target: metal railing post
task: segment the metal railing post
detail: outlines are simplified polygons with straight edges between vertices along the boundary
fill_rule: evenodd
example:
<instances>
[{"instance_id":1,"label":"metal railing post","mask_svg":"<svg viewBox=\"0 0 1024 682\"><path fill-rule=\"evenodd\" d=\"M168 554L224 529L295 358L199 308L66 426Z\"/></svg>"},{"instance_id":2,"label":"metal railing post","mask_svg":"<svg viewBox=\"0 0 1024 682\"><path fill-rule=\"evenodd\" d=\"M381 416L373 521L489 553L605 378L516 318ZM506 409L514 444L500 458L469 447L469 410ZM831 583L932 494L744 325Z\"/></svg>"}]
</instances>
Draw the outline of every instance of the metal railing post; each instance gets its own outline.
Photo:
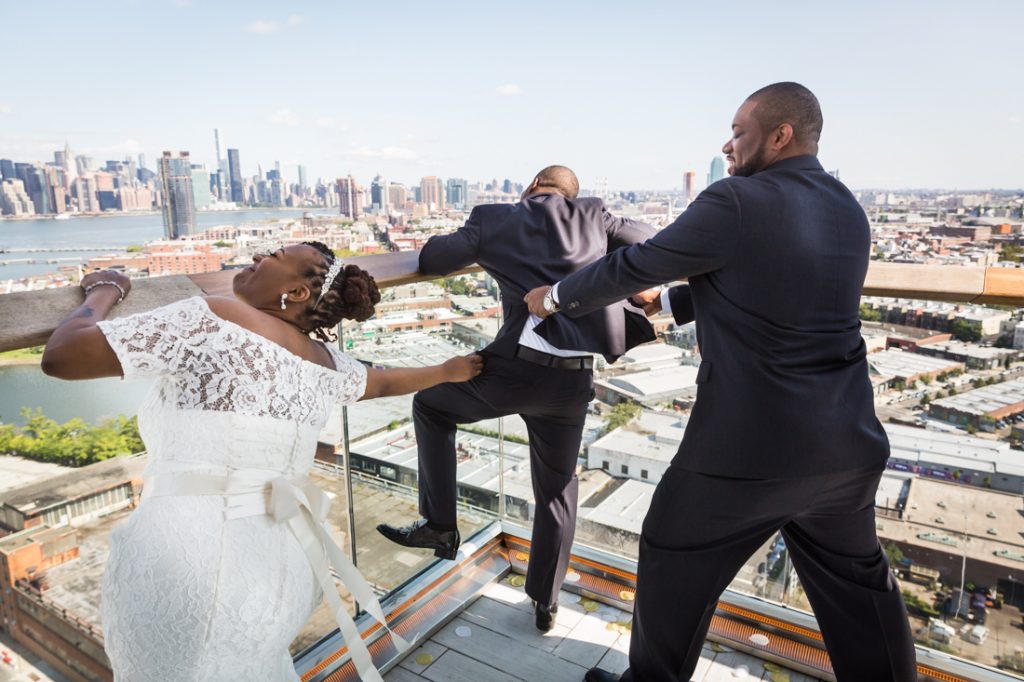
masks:
<instances>
[{"instance_id":1,"label":"metal railing post","mask_svg":"<svg viewBox=\"0 0 1024 682\"><path fill-rule=\"evenodd\" d=\"M350 438L348 416L348 407L344 404L341 411L342 419L342 438L344 454L344 468L347 502L347 523L351 556L351 560L354 566L358 566L357 557L357 546L354 513L354 503L352 479ZM345 353L344 342L344 327L342 322L337 325L338 348ZM358 602L354 601L355 612L359 613L360 608Z\"/></svg>"}]
</instances>

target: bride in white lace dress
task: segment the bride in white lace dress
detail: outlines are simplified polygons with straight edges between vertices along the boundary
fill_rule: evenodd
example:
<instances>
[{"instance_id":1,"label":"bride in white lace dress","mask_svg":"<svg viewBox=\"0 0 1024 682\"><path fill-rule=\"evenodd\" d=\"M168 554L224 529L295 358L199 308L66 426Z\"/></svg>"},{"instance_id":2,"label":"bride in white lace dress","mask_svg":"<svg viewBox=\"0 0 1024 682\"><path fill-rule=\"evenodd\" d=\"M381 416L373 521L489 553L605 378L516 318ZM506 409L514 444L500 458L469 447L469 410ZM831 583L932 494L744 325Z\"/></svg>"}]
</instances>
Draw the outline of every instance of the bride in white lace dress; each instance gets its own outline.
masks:
<instances>
[{"instance_id":1,"label":"bride in white lace dress","mask_svg":"<svg viewBox=\"0 0 1024 682\"><path fill-rule=\"evenodd\" d=\"M112 536L101 597L106 647L117 681L298 680L287 649L324 594L329 600L364 679L380 679L360 641L351 646L354 628L338 597L328 569L329 562L362 604L383 619L366 585L324 531L325 496L308 482L318 435L335 403L413 392L445 381L464 381L481 372L481 359L471 355L422 369L370 370L327 343L326 333L344 318L367 319L380 298L374 279L354 265L342 266L325 246L312 241L259 256L233 280L236 298L193 298L128 318L101 321L130 289L130 281L117 271L90 273L82 281L86 301L53 332L42 359L45 373L65 379L150 376L160 378L139 412L139 426L149 456L142 503Z\"/></svg>"}]
</instances>

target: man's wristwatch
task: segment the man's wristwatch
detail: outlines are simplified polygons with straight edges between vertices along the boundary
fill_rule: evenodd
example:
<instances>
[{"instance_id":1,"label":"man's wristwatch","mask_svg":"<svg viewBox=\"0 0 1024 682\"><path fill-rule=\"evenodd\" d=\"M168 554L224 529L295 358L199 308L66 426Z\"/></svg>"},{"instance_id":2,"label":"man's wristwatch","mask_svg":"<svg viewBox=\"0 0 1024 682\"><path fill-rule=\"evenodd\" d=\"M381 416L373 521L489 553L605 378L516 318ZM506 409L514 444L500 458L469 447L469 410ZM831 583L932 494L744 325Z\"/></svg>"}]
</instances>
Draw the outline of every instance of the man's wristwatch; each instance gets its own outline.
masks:
<instances>
[{"instance_id":1,"label":"man's wristwatch","mask_svg":"<svg viewBox=\"0 0 1024 682\"><path fill-rule=\"evenodd\" d=\"M546 291L543 300L543 306L546 312L551 313L557 312L559 309L559 305L555 300L553 294L553 286Z\"/></svg>"}]
</instances>

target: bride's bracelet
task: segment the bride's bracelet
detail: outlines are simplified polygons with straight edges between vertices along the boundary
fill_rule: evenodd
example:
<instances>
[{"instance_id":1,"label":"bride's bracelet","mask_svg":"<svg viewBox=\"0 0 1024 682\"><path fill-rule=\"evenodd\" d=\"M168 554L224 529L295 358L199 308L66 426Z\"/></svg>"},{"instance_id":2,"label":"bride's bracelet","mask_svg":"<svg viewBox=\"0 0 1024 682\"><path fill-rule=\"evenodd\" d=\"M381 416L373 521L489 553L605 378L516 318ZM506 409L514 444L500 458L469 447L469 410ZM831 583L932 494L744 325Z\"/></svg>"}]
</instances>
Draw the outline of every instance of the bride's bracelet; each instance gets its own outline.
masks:
<instances>
[{"instance_id":1,"label":"bride's bracelet","mask_svg":"<svg viewBox=\"0 0 1024 682\"><path fill-rule=\"evenodd\" d=\"M84 288L84 294L87 296L94 288L105 285L114 286L120 292L120 296L117 302L118 304L124 300L126 294L123 288L117 282L106 280L108 281L99 281L91 284Z\"/></svg>"}]
</instances>

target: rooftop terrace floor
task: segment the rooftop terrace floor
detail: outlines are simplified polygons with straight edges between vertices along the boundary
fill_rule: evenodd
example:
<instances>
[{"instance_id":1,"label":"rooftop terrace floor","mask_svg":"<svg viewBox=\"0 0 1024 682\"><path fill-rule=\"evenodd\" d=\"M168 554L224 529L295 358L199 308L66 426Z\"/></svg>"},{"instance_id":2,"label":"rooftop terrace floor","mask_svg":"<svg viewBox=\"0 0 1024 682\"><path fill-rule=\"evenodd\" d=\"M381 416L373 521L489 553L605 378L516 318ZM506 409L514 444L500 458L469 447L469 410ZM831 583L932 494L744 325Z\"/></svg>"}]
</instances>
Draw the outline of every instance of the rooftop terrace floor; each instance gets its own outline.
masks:
<instances>
[{"instance_id":1,"label":"rooftop terrace floor","mask_svg":"<svg viewBox=\"0 0 1024 682\"><path fill-rule=\"evenodd\" d=\"M562 591L555 626L549 633L541 633L534 626L532 604L522 588L523 576L512 574L488 587L483 594L421 646L411 652L385 676L386 682L418 682L422 680L437 682L538 682L581 682L588 668L598 665L610 671L620 672L627 667L632 614ZM700 662L692 678L694 682L733 682L738 679L798 682L817 682L813 678L714 643L705 643Z\"/></svg>"}]
</instances>

